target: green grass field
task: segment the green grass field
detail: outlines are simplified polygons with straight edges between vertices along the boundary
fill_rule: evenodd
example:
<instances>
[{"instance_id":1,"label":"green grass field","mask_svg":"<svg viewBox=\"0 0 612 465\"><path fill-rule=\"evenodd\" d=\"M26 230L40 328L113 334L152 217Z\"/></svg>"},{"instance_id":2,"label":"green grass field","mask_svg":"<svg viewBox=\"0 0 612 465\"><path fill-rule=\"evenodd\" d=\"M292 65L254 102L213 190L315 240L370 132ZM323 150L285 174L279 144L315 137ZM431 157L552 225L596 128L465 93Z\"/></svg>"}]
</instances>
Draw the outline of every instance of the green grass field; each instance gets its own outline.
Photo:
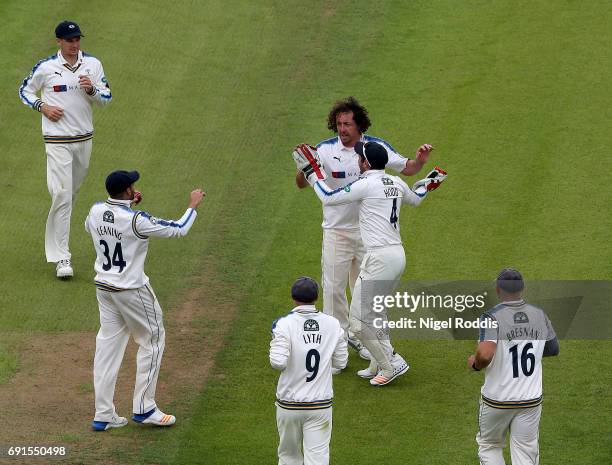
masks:
<instances>
[{"instance_id":1,"label":"green grass field","mask_svg":"<svg viewBox=\"0 0 612 465\"><path fill-rule=\"evenodd\" d=\"M4 165L0 173L0 251L3 271L0 283L0 390L19 389L9 381L27 369L28 343L42 337L50 343L42 350L62 350L52 344L61 335L79 334L92 342L99 322L93 279L94 249L81 224L93 202L105 199L104 176L113 169L139 169L144 209L163 217L180 217L193 187L201 186L208 192L195 226L186 239L151 242L147 272L162 304L171 332L181 330L176 314L196 285L205 302L186 324L202 336L198 348L167 345L166 353L194 352L215 362L202 387L178 396L170 388L159 403L178 414L178 425L165 431L129 427L99 436L87 430L94 409L73 412L83 428L37 435L35 420L29 438L39 443L68 443L72 451L66 463L195 464L254 465L276 463L277 435L273 405L277 375L267 361L270 323L292 307L287 290L297 275L320 276L321 206L312 192L295 189L291 149L297 142L327 139L326 116L333 101L352 94L368 107L373 123L370 133L384 138L409 157L422 142L436 146L430 166L439 163L451 173L445 185L416 210L403 209L401 224L408 262L404 280L492 279L503 266L517 266L527 279L612 280L610 185L606 181L612 171L610 20L612 8L607 1L454 1L314 2L179 1L171 4L150 0L130 6L115 0L96 6L63 0L57 2L4 0L0 4L3 44L0 55L6 66L0 74L0 144ZM371 389L352 373L365 365L352 354L347 371L334 378L335 395L332 464L476 464L477 400L482 377L465 369L465 361L475 344L468 341L400 341L395 346L412 364L411 372L386 389ZM113 103L95 113L95 138L90 170L73 213L71 244L76 275L71 282L58 282L44 256L44 226L49 204L39 115L20 103L16 89L37 60L56 52L53 27L66 17L77 21L85 34L81 48L101 59L113 91ZM561 356L544 362L545 401L540 436L542 464L586 465L612 463L611 341L561 341ZM222 338L222 349L215 354L206 343L212 332ZM2 427L0 445L25 437ZM85 378L81 396L93 398ZM218 327L217 311L231 315ZM66 367L73 363L68 357L56 363Z\"/></svg>"}]
</instances>

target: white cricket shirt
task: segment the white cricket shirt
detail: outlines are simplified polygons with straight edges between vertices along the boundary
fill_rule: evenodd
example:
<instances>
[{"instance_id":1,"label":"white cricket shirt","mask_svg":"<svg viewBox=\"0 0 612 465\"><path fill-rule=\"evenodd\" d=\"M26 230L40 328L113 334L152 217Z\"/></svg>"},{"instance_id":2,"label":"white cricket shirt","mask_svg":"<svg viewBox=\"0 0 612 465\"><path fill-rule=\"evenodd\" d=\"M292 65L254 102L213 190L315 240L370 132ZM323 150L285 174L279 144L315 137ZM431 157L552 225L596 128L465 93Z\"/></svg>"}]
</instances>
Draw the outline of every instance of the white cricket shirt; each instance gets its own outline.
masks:
<instances>
[{"instance_id":1,"label":"white cricket shirt","mask_svg":"<svg viewBox=\"0 0 612 465\"><path fill-rule=\"evenodd\" d=\"M189 231L197 215L194 209L188 208L180 220L172 221L156 218L145 212L130 209L130 200L118 200L109 198L106 202L97 203L93 205L85 221L85 230L91 234L96 254L96 260L94 266L96 272L95 283L98 288L108 291L116 291L139 288L148 283L149 279L144 272L144 265L148 248L149 237L178 237L185 236Z\"/></svg>"},{"instance_id":2,"label":"white cricket shirt","mask_svg":"<svg viewBox=\"0 0 612 465\"><path fill-rule=\"evenodd\" d=\"M333 190L327 185L327 181L318 181L313 185L316 194L325 206L338 206L351 205L358 211L359 226L364 246L367 250L378 247L384 247L401 244L399 219L401 203L419 205L422 201L426 194L421 197L411 190L403 180L396 176L389 175L383 170L368 170L354 182L344 187Z\"/></svg>"},{"instance_id":3,"label":"white cricket shirt","mask_svg":"<svg viewBox=\"0 0 612 465\"><path fill-rule=\"evenodd\" d=\"M316 147L323 167L329 177L326 181L327 185L333 190L343 187L357 179L360 175L358 163L358 155L353 148L345 147L338 136L320 142ZM323 228L359 229L359 212L356 204L343 204L341 205L323 205ZM363 135L361 139L364 142L376 142L384 146L388 153L389 160L386 167L399 173L405 168L408 159L397 153L389 143L382 139L367 135Z\"/></svg>"},{"instance_id":4,"label":"white cricket shirt","mask_svg":"<svg viewBox=\"0 0 612 465\"><path fill-rule=\"evenodd\" d=\"M522 301L505 301L482 315L481 322L488 319L497 321L498 329L480 329L480 341L491 341L497 344L494 358L485 370L485 382L481 390L482 401L495 408L520 408L538 406L542 399L542 360L545 342L556 337L552 324L543 310Z\"/></svg>"},{"instance_id":5,"label":"white cricket shirt","mask_svg":"<svg viewBox=\"0 0 612 465\"><path fill-rule=\"evenodd\" d=\"M282 371L278 381L276 396L276 403L279 407L292 410L309 410L327 408L331 406L333 396L332 379L332 368L344 369L348 360L348 350L343 331L337 319L333 317L317 311L314 305L303 305L294 308L289 314L276 320L272 327L272 340L270 344L270 362L272 367Z\"/></svg>"},{"instance_id":6,"label":"white cricket shirt","mask_svg":"<svg viewBox=\"0 0 612 465\"><path fill-rule=\"evenodd\" d=\"M19 89L19 94L23 103L40 112L43 103L48 105L62 107L63 115L56 123L42 115L42 127L43 137L46 143L67 143L84 141L93 138L93 120L92 103L102 106L108 104L112 98L109 85L104 74L101 62L97 58L79 51L78 58L74 66L69 65L58 50L56 55L51 56L40 61L34 66L29 76L24 79ZM79 75L88 75L94 86L94 95L88 95L85 90L79 87Z\"/></svg>"}]
</instances>

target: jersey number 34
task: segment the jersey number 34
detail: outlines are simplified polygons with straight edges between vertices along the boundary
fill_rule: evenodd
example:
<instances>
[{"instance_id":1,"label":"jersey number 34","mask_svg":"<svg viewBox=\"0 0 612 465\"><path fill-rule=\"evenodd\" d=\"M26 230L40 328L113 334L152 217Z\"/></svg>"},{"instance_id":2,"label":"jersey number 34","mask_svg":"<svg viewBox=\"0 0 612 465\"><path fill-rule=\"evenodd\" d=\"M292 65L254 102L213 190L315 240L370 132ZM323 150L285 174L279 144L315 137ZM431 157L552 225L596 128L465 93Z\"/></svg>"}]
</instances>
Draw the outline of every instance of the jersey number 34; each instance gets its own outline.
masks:
<instances>
[{"instance_id":1,"label":"jersey number 34","mask_svg":"<svg viewBox=\"0 0 612 465\"><path fill-rule=\"evenodd\" d=\"M122 251L121 242L117 242L113 251L112 260L109 253L110 249L108 243L104 240L100 240L100 244L103 248L103 254L105 258L105 262L101 265L104 271L108 271L114 266L119 267L119 272L120 274L127 265L127 262L123 259L123 255Z\"/></svg>"}]
</instances>

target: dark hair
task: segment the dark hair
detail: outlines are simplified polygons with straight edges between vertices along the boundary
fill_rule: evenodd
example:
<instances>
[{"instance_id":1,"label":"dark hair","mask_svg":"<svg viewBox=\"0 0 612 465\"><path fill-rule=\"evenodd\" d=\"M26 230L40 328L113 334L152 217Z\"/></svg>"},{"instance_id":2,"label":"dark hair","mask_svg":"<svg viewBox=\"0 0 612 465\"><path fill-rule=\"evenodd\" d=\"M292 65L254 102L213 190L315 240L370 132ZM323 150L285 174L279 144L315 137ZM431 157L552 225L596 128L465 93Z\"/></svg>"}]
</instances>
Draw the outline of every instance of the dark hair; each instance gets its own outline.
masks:
<instances>
[{"instance_id":1,"label":"dark hair","mask_svg":"<svg viewBox=\"0 0 612 465\"><path fill-rule=\"evenodd\" d=\"M349 97L345 99L337 101L329 112L328 119L328 128L337 134L336 118L339 113L346 113L353 112L353 118L360 132L365 133L371 125L367 110L353 97Z\"/></svg>"},{"instance_id":2,"label":"dark hair","mask_svg":"<svg viewBox=\"0 0 612 465\"><path fill-rule=\"evenodd\" d=\"M504 268L499 274L496 281L497 285L502 291L513 294L520 292L524 289L524 282L521 274L519 271L512 268Z\"/></svg>"},{"instance_id":3,"label":"dark hair","mask_svg":"<svg viewBox=\"0 0 612 465\"><path fill-rule=\"evenodd\" d=\"M313 279L309 277L301 277L296 280L292 286L291 291L292 298L296 301L308 304L314 303L318 298L318 286L317 282Z\"/></svg>"}]
</instances>

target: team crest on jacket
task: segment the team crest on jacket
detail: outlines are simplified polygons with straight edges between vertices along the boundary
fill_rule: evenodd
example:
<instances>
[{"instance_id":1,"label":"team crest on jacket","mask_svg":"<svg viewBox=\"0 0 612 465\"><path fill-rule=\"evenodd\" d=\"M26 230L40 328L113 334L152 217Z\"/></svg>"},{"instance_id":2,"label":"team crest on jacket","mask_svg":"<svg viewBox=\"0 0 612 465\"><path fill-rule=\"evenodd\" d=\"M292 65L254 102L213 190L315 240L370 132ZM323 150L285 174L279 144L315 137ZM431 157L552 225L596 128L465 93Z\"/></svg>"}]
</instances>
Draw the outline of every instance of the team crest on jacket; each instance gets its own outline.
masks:
<instances>
[{"instance_id":1,"label":"team crest on jacket","mask_svg":"<svg viewBox=\"0 0 612 465\"><path fill-rule=\"evenodd\" d=\"M110 223L114 223L114 214L110 211L108 210L104 212L103 217L103 221L106 222Z\"/></svg>"},{"instance_id":2,"label":"team crest on jacket","mask_svg":"<svg viewBox=\"0 0 612 465\"><path fill-rule=\"evenodd\" d=\"M389 178L383 177L382 180L383 185L394 185L393 180Z\"/></svg>"},{"instance_id":3,"label":"team crest on jacket","mask_svg":"<svg viewBox=\"0 0 612 465\"><path fill-rule=\"evenodd\" d=\"M304 326L304 331L319 331L319 325L317 321L313 319L309 319L305 321Z\"/></svg>"},{"instance_id":4,"label":"team crest on jacket","mask_svg":"<svg viewBox=\"0 0 612 465\"><path fill-rule=\"evenodd\" d=\"M514 314L514 323L517 324L522 324L529 323L529 319L527 315L523 312L518 312Z\"/></svg>"}]
</instances>

